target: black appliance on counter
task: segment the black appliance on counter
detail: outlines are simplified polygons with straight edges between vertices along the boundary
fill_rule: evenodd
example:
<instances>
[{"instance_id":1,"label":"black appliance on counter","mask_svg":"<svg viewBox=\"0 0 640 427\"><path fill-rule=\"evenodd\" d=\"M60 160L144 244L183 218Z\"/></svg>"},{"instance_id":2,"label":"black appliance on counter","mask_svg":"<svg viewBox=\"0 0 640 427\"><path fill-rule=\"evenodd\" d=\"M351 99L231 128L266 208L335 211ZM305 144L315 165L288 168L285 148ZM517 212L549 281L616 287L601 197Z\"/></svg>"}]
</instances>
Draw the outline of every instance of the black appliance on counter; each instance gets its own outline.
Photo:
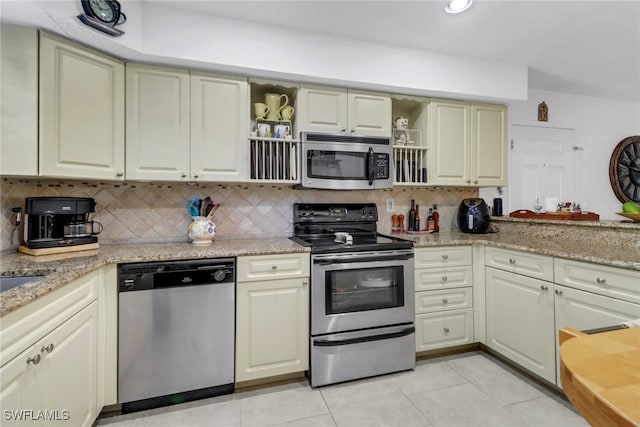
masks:
<instances>
[{"instance_id":1,"label":"black appliance on counter","mask_svg":"<svg viewBox=\"0 0 640 427\"><path fill-rule=\"evenodd\" d=\"M33 249L72 246L94 243L99 239L94 235L100 233L93 230L94 223L88 220L89 214L95 211L96 204L94 198L64 197L30 197L25 199L24 238L24 245L28 248Z\"/></svg>"},{"instance_id":2,"label":"black appliance on counter","mask_svg":"<svg viewBox=\"0 0 640 427\"><path fill-rule=\"evenodd\" d=\"M462 200L458 210L458 226L461 231L466 233L481 234L486 233L489 229L491 217L488 204L481 198L468 198Z\"/></svg>"},{"instance_id":3,"label":"black appliance on counter","mask_svg":"<svg viewBox=\"0 0 640 427\"><path fill-rule=\"evenodd\" d=\"M413 242L377 233L377 209L374 203L313 204L295 204L293 209L294 241L311 248L311 274L310 283L311 305L310 332L310 382L313 387L415 368L414 261Z\"/></svg>"}]
</instances>

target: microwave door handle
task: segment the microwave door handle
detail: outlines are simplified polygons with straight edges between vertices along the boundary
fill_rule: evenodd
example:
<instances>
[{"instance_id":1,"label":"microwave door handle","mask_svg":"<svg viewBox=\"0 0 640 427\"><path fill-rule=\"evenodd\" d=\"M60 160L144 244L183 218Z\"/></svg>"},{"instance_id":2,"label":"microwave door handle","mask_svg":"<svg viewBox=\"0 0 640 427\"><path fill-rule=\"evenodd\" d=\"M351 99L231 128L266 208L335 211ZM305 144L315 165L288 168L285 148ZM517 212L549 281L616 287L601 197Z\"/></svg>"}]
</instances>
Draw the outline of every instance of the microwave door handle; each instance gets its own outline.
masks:
<instances>
[{"instance_id":1,"label":"microwave door handle","mask_svg":"<svg viewBox=\"0 0 640 427\"><path fill-rule=\"evenodd\" d=\"M374 180L374 152L373 147L369 147L368 156L368 173L369 185L372 185Z\"/></svg>"}]
</instances>

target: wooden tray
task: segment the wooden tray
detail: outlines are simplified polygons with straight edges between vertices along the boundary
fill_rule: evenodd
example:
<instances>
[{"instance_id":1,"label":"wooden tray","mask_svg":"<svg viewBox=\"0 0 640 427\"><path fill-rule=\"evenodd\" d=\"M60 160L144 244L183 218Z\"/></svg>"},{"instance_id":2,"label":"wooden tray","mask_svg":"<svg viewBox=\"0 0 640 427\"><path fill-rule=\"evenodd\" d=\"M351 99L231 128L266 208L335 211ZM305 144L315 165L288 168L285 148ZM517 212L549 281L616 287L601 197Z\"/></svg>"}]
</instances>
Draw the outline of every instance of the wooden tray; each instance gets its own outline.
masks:
<instances>
[{"instance_id":1,"label":"wooden tray","mask_svg":"<svg viewBox=\"0 0 640 427\"><path fill-rule=\"evenodd\" d=\"M509 216L516 218L536 219L551 220L576 220L599 221L599 215L595 213L583 211L581 212L565 212L561 211L557 212L537 213L525 209L512 211Z\"/></svg>"},{"instance_id":2,"label":"wooden tray","mask_svg":"<svg viewBox=\"0 0 640 427\"><path fill-rule=\"evenodd\" d=\"M40 255L47 255L64 253L75 252L93 249L97 249L100 245L96 242L97 243L93 243L71 246L58 247L44 248L32 249L22 245L18 247L18 251L25 254L37 256Z\"/></svg>"}]
</instances>

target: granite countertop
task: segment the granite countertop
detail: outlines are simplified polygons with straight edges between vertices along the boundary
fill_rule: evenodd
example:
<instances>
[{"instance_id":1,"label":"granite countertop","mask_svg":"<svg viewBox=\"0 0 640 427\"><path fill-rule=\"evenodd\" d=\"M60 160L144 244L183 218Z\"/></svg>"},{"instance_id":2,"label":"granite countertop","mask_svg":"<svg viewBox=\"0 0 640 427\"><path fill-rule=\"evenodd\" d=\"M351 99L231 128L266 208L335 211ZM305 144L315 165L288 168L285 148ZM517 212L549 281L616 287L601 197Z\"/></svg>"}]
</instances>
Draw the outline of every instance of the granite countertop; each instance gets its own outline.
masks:
<instances>
[{"instance_id":1,"label":"granite countertop","mask_svg":"<svg viewBox=\"0 0 640 427\"><path fill-rule=\"evenodd\" d=\"M210 246L195 246L189 243L159 243L103 245L98 249L73 253L35 257L17 253L3 254L0 269L0 276L12 276L44 275L41 279L30 282L0 293L0 317L5 315L89 272L108 264L203 258L214 258L234 256L309 252L310 248L301 246L286 238L270 239L234 240L217 240ZM640 248L619 247L610 245L586 245L578 242L506 233L480 234L470 234L452 231L429 234L399 234L398 237L413 240L416 248L423 247L478 244L523 251L636 270L640 272Z\"/></svg>"}]
</instances>

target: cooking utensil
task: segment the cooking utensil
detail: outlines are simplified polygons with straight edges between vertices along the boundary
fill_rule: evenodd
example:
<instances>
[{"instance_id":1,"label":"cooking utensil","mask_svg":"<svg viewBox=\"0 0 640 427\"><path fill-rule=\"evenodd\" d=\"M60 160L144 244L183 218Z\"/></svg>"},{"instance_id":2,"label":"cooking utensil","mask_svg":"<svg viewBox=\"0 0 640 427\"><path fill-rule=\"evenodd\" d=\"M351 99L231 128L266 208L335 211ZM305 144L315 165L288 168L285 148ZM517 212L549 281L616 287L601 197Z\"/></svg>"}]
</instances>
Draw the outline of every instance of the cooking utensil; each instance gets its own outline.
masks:
<instances>
[{"instance_id":1,"label":"cooking utensil","mask_svg":"<svg viewBox=\"0 0 640 427\"><path fill-rule=\"evenodd\" d=\"M214 204L213 203L212 208L208 214L207 213L207 217L208 219L212 218L215 213L220 206L220 204Z\"/></svg>"}]
</instances>

